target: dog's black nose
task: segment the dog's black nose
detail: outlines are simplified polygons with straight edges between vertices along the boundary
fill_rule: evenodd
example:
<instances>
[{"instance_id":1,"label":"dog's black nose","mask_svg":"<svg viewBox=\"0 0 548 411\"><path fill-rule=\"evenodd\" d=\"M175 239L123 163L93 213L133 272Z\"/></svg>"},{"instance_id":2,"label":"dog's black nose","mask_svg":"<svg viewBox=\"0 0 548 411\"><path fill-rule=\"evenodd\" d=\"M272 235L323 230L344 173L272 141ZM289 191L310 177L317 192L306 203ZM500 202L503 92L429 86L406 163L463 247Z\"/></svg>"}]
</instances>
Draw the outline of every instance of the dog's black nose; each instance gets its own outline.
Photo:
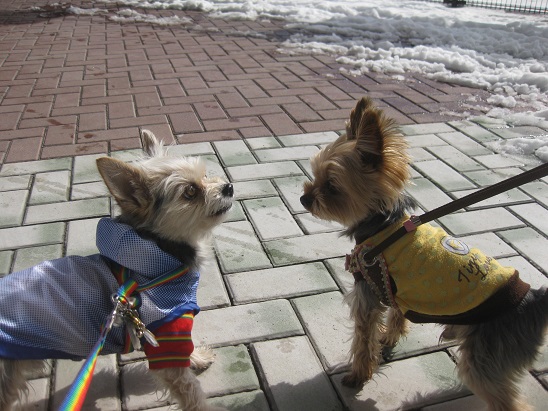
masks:
<instances>
[{"instance_id":1,"label":"dog's black nose","mask_svg":"<svg viewBox=\"0 0 548 411\"><path fill-rule=\"evenodd\" d=\"M229 183L227 185L226 183L222 190L222 194L225 196L229 197L233 197L234 194L233 185Z\"/></svg>"},{"instance_id":2,"label":"dog's black nose","mask_svg":"<svg viewBox=\"0 0 548 411\"><path fill-rule=\"evenodd\" d=\"M311 195L307 194L304 195L300 197L300 199L301 204L307 209L309 209L312 205L313 201L313 197Z\"/></svg>"}]
</instances>

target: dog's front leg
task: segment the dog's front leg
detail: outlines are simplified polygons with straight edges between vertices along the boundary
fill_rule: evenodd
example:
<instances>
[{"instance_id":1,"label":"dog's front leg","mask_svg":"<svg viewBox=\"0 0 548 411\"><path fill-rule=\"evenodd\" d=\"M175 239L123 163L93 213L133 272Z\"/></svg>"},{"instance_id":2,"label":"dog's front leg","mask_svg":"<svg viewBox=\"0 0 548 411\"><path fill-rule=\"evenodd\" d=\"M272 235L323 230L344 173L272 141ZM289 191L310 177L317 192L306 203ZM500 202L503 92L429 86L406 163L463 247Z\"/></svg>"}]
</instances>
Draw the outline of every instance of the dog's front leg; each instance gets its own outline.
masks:
<instances>
[{"instance_id":1,"label":"dog's front leg","mask_svg":"<svg viewBox=\"0 0 548 411\"><path fill-rule=\"evenodd\" d=\"M182 368L169 368L153 371L153 375L160 381L164 388L168 389L172 399L176 402L180 409L186 411L220 411L225 409L209 406L206 402L206 397L197 378L190 368Z\"/></svg>"},{"instance_id":2,"label":"dog's front leg","mask_svg":"<svg viewBox=\"0 0 548 411\"><path fill-rule=\"evenodd\" d=\"M358 387L363 384L371 378L373 373L377 368L380 360L381 350L380 338L384 326L382 323L382 315L385 309L364 281L357 284L354 289L347 297L351 312L351 317L354 321L354 333L351 348L351 371L342 380L343 384L350 387Z\"/></svg>"}]
</instances>

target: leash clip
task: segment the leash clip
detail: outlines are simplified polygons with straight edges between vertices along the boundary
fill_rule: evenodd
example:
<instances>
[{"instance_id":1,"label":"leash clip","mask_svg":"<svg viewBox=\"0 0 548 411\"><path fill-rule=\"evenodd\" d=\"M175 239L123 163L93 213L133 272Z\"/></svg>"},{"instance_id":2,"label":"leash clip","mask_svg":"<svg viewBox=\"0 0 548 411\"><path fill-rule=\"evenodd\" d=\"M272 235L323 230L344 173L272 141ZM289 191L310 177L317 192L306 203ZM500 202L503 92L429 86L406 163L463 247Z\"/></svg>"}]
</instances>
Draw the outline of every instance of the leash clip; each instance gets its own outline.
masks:
<instances>
[{"instance_id":1,"label":"leash clip","mask_svg":"<svg viewBox=\"0 0 548 411\"><path fill-rule=\"evenodd\" d=\"M420 217L416 216L417 215L412 215L408 220L403 223L403 227L405 228L407 232L410 232L416 230L418 226L422 224Z\"/></svg>"}]
</instances>

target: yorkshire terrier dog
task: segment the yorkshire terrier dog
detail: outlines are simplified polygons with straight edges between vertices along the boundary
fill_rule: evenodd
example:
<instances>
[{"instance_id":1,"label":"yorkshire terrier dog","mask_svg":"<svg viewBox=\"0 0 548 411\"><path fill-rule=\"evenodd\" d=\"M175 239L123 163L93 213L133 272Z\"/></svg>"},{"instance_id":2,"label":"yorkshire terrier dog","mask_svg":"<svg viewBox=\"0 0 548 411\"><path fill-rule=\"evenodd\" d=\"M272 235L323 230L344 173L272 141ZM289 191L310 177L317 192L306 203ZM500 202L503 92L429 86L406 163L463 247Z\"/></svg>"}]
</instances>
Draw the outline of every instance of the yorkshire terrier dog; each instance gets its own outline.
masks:
<instances>
[{"instance_id":1,"label":"yorkshire terrier dog","mask_svg":"<svg viewBox=\"0 0 548 411\"><path fill-rule=\"evenodd\" d=\"M383 347L393 347L408 330L408 320L417 323L433 322L446 325L439 339L452 340L459 344L458 375L467 386L488 404L490 410L524 411L531 408L520 393L517 384L524 371L531 366L542 344L548 323L548 293L545 286L536 291L522 281L514 268L503 267L494 259L450 236L443 230L427 224L419 225L372 259L365 260L363 255L408 221L416 203L404 191L411 177L405 139L398 131L394 122L373 106L371 99L363 97L352 111L346 126L346 133L320 151L311 161L314 181L305 183L301 202L305 208L318 218L339 222L346 228L344 233L355 240L356 246L347 259L347 268L355 277L355 286L346 298L355 324L351 352L351 370L342 380L346 386L359 387L371 378L380 361Z\"/></svg>"},{"instance_id":2,"label":"yorkshire terrier dog","mask_svg":"<svg viewBox=\"0 0 548 411\"><path fill-rule=\"evenodd\" d=\"M100 253L86 257L72 256L45 262L31 268L7 275L0 280L0 410L7 411L27 388L24 373L44 366L44 359L84 359L90 354L108 317L112 316L114 295L128 277L142 287L129 297L132 309L124 311L108 334L101 354L122 353L143 347L149 363L149 368L182 410L209 410L204 394L197 379L189 367L206 368L213 360L213 354L207 349L194 349L191 336L194 315L199 312L196 297L200 267L207 257L208 241L213 228L222 222L233 201L233 186L218 177L206 178L205 166L199 159L171 157L151 132L144 131L142 137L145 156L131 164L113 158L105 157L97 159L98 170L121 211L117 218L101 218L97 228L97 246Z\"/></svg>"}]
</instances>

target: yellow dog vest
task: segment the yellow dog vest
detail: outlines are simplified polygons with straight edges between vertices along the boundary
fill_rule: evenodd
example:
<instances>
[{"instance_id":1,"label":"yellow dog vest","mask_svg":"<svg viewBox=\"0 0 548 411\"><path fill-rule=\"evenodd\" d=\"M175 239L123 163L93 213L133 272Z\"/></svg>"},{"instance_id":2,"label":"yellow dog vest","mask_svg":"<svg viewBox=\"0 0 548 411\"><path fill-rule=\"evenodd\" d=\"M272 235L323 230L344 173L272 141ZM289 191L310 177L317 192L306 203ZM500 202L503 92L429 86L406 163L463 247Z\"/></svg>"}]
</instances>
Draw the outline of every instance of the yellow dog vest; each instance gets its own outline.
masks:
<instances>
[{"instance_id":1,"label":"yellow dog vest","mask_svg":"<svg viewBox=\"0 0 548 411\"><path fill-rule=\"evenodd\" d=\"M440 322L439 317L451 318L466 313L471 313L495 294L503 287L507 288L510 283L519 285L518 290L509 291L514 305L522 299L529 287L519 279L517 272L514 268L501 266L494 258L487 256L476 248L469 248L465 243L450 236L442 229L426 224L420 225L415 231L409 232L377 256L377 262L373 266L364 261L363 255L399 228L408 217L391 226L373 236L355 247L351 255L347 257L347 270L353 273L360 273L382 302L400 310L414 322L431 322L426 320L430 316L436 317L431 321Z\"/></svg>"}]
</instances>

